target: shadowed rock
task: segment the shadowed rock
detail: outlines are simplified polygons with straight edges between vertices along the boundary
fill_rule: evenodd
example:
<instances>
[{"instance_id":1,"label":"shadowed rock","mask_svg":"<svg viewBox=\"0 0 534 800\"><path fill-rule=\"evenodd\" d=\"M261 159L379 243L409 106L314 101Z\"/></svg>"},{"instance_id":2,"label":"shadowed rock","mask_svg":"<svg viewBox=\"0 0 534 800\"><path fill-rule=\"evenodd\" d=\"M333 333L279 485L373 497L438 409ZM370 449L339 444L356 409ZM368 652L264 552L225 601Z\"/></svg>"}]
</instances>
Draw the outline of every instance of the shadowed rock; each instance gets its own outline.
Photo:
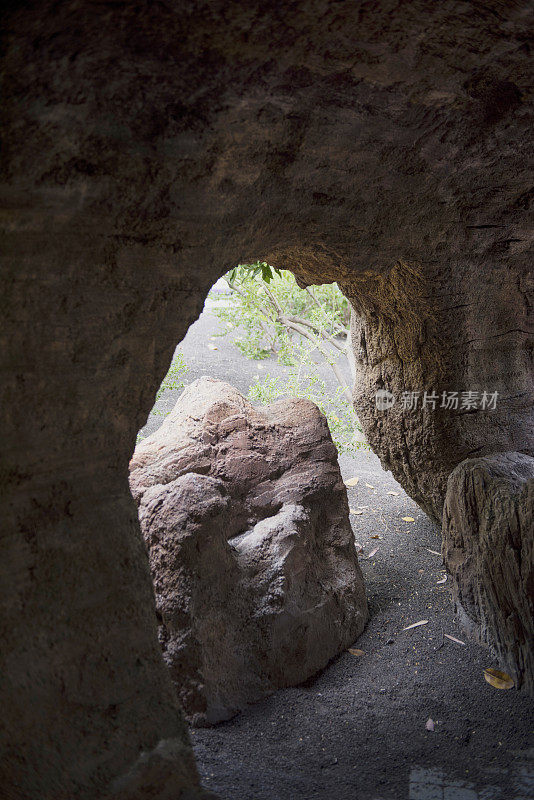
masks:
<instances>
[{"instance_id":1,"label":"shadowed rock","mask_svg":"<svg viewBox=\"0 0 534 800\"><path fill-rule=\"evenodd\" d=\"M188 742L158 646L149 570L128 485L126 467L177 343L197 316L210 285L234 264L259 258L294 271L302 283L339 282L356 312L353 335L357 372L356 407L369 443L404 488L435 521L440 521L449 473L464 459L496 452L534 453L532 294L532 80L529 48L534 10L531 0L333 2L304 0L284 4L219 0L154 3L106 3L38 0L5 4L3 54L2 263L3 330L1 376L4 513L0 579L1 653L0 785L19 798L101 798L106 787L162 741ZM375 394L384 388L399 398L403 391L499 391L497 409L453 413L438 407L404 413L399 401L388 412L376 409ZM199 783L193 767L183 783L196 793ZM176 757L180 769L193 761Z\"/></svg>"},{"instance_id":2,"label":"shadowed rock","mask_svg":"<svg viewBox=\"0 0 534 800\"><path fill-rule=\"evenodd\" d=\"M131 489L138 502L141 526L148 548L160 620L160 642L187 717L195 724L209 724L225 719L271 690L305 681L355 640L367 620L367 606L350 523L347 497L326 421L315 405L303 399L282 400L257 412L236 389L223 382L204 377L189 385L160 429L139 444L131 462Z\"/></svg>"},{"instance_id":3,"label":"shadowed rock","mask_svg":"<svg viewBox=\"0 0 534 800\"><path fill-rule=\"evenodd\" d=\"M445 563L453 578L453 595L461 621L468 632L495 651L506 671L515 679L516 685L534 693L534 459L519 453L503 453L463 462L454 470L449 479L443 519L443 550Z\"/></svg>"}]
</instances>

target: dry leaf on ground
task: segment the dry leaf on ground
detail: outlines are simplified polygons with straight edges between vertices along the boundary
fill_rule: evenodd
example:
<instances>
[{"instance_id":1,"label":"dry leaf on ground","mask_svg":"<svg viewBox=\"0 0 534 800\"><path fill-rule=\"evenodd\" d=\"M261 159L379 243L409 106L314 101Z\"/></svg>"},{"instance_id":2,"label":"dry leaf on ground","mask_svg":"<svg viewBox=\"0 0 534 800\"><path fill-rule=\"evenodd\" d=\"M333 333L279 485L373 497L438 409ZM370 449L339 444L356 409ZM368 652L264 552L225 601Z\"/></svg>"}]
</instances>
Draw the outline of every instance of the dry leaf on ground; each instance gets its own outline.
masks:
<instances>
[{"instance_id":1,"label":"dry leaf on ground","mask_svg":"<svg viewBox=\"0 0 534 800\"><path fill-rule=\"evenodd\" d=\"M465 642L462 641L453 636L448 634L444 634L444 636L452 641L457 643L461 645L465 645Z\"/></svg>"},{"instance_id":2,"label":"dry leaf on ground","mask_svg":"<svg viewBox=\"0 0 534 800\"><path fill-rule=\"evenodd\" d=\"M369 553L368 558L369 559L370 559L377 553L379 548L375 548Z\"/></svg>"},{"instance_id":3,"label":"dry leaf on ground","mask_svg":"<svg viewBox=\"0 0 534 800\"><path fill-rule=\"evenodd\" d=\"M359 477L353 477L345 482L345 486L350 487L352 487L356 485L359 481Z\"/></svg>"},{"instance_id":4,"label":"dry leaf on ground","mask_svg":"<svg viewBox=\"0 0 534 800\"><path fill-rule=\"evenodd\" d=\"M355 515L362 515L364 512L361 510L356 510L352 508L349 508L349 510L350 514Z\"/></svg>"},{"instance_id":5,"label":"dry leaf on ground","mask_svg":"<svg viewBox=\"0 0 534 800\"><path fill-rule=\"evenodd\" d=\"M486 681L495 688L500 689L510 689L514 687L514 681L507 673L493 668L484 669L484 676Z\"/></svg>"},{"instance_id":6,"label":"dry leaf on ground","mask_svg":"<svg viewBox=\"0 0 534 800\"><path fill-rule=\"evenodd\" d=\"M428 624L428 620L421 620L406 627L401 630L407 630L424 625Z\"/></svg>"},{"instance_id":7,"label":"dry leaf on ground","mask_svg":"<svg viewBox=\"0 0 534 800\"><path fill-rule=\"evenodd\" d=\"M416 520L412 517L402 517L402 520L406 522L413 522Z\"/></svg>"},{"instance_id":8,"label":"dry leaf on ground","mask_svg":"<svg viewBox=\"0 0 534 800\"><path fill-rule=\"evenodd\" d=\"M377 534L371 535L370 539L378 539L382 538Z\"/></svg>"},{"instance_id":9,"label":"dry leaf on ground","mask_svg":"<svg viewBox=\"0 0 534 800\"><path fill-rule=\"evenodd\" d=\"M429 552L435 555L440 556L441 556L441 553L437 551L427 548L426 548L428 552Z\"/></svg>"},{"instance_id":10,"label":"dry leaf on ground","mask_svg":"<svg viewBox=\"0 0 534 800\"><path fill-rule=\"evenodd\" d=\"M447 576L445 576L445 577L437 581L437 585L442 584L444 584L447 580Z\"/></svg>"},{"instance_id":11,"label":"dry leaf on ground","mask_svg":"<svg viewBox=\"0 0 534 800\"><path fill-rule=\"evenodd\" d=\"M392 491L388 491L387 494L393 496L398 496L399 494L399 492Z\"/></svg>"},{"instance_id":12,"label":"dry leaf on ground","mask_svg":"<svg viewBox=\"0 0 534 800\"><path fill-rule=\"evenodd\" d=\"M215 345L211 343L208 343L207 347L211 350L218 350L218 347Z\"/></svg>"},{"instance_id":13,"label":"dry leaf on ground","mask_svg":"<svg viewBox=\"0 0 534 800\"><path fill-rule=\"evenodd\" d=\"M348 652L352 655L356 656L360 656L364 655L364 651L360 649L350 648L349 648Z\"/></svg>"},{"instance_id":14,"label":"dry leaf on ground","mask_svg":"<svg viewBox=\"0 0 534 800\"><path fill-rule=\"evenodd\" d=\"M368 488L375 489L375 486L368 483L367 483L364 485Z\"/></svg>"},{"instance_id":15,"label":"dry leaf on ground","mask_svg":"<svg viewBox=\"0 0 534 800\"><path fill-rule=\"evenodd\" d=\"M435 727L435 725L434 721L430 718L429 718L426 723L425 726L426 730L429 731L434 731Z\"/></svg>"}]
</instances>

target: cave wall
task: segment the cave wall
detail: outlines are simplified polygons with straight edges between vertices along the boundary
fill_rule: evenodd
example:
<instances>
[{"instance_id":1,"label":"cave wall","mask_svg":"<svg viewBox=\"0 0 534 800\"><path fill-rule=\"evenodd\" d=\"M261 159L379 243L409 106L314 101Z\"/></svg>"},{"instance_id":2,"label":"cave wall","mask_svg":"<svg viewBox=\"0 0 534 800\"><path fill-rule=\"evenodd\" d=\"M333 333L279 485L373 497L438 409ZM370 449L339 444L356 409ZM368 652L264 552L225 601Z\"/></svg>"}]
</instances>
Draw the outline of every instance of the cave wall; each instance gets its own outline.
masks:
<instances>
[{"instance_id":1,"label":"cave wall","mask_svg":"<svg viewBox=\"0 0 534 800\"><path fill-rule=\"evenodd\" d=\"M2 659L1 781L16 798L101 797L107 789L138 795L146 774L156 796L166 796L167 766L174 764L173 796L194 796L200 791L185 732L157 646L155 615L148 568L127 483L128 460L175 346L198 314L209 286L236 261L259 258L295 271L302 282L338 281L355 307L354 341L358 372L356 405L371 445L405 488L436 521L440 517L448 473L463 459L494 451L532 452L532 299L529 155L532 151L528 57L533 8L529 2L429 0L340 3L324 0L283 3L238 2L92 3L85 0L10 2L4 20L2 208L2 299L3 520L1 597ZM376 389L495 390L502 394L495 412L402 414L399 402L388 412L376 411Z\"/></svg>"}]
</instances>

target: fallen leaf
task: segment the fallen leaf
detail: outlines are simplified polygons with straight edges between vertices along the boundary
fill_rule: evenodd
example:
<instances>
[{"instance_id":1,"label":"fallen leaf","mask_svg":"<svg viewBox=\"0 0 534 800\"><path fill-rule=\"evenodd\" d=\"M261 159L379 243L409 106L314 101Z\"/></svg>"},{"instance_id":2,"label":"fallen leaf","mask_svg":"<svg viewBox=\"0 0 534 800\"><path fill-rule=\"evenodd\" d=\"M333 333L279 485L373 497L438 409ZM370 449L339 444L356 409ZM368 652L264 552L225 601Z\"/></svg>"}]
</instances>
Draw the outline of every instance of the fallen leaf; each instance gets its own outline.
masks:
<instances>
[{"instance_id":1,"label":"fallen leaf","mask_svg":"<svg viewBox=\"0 0 534 800\"><path fill-rule=\"evenodd\" d=\"M359 477L353 477L345 482L345 485L348 487L352 487L356 485L359 481Z\"/></svg>"},{"instance_id":2,"label":"fallen leaf","mask_svg":"<svg viewBox=\"0 0 534 800\"><path fill-rule=\"evenodd\" d=\"M407 630L420 626L428 624L428 620L421 620L408 626L402 629L403 631Z\"/></svg>"},{"instance_id":3,"label":"fallen leaf","mask_svg":"<svg viewBox=\"0 0 534 800\"><path fill-rule=\"evenodd\" d=\"M420 574L422 574L424 571L424 569L419 569L418 572Z\"/></svg>"},{"instance_id":4,"label":"fallen leaf","mask_svg":"<svg viewBox=\"0 0 534 800\"><path fill-rule=\"evenodd\" d=\"M370 484L367 483L364 485L368 488L375 489L375 486L374 486Z\"/></svg>"},{"instance_id":5,"label":"fallen leaf","mask_svg":"<svg viewBox=\"0 0 534 800\"><path fill-rule=\"evenodd\" d=\"M484 676L486 681L495 688L506 690L514 687L514 681L507 673L493 668L484 669Z\"/></svg>"},{"instance_id":6,"label":"fallen leaf","mask_svg":"<svg viewBox=\"0 0 534 800\"><path fill-rule=\"evenodd\" d=\"M378 534L374 534L373 536L372 534L370 538L375 539L380 539L380 536Z\"/></svg>"},{"instance_id":7,"label":"fallen leaf","mask_svg":"<svg viewBox=\"0 0 534 800\"><path fill-rule=\"evenodd\" d=\"M392 491L388 491L387 494L393 496L398 496L399 494L398 492Z\"/></svg>"},{"instance_id":8,"label":"fallen leaf","mask_svg":"<svg viewBox=\"0 0 534 800\"><path fill-rule=\"evenodd\" d=\"M457 643L461 645L465 645L465 642L462 641L453 636L448 634L444 634L444 636L452 641Z\"/></svg>"},{"instance_id":9,"label":"fallen leaf","mask_svg":"<svg viewBox=\"0 0 534 800\"><path fill-rule=\"evenodd\" d=\"M348 652L354 656L360 656L364 655L364 651L360 649L357 649L349 648Z\"/></svg>"},{"instance_id":10,"label":"fallen leaf","mask_svg":"<svg viewBox=\"0 0 534 800\"><path fill-rule=\"evenodd\" d=\"M437 581L437 585L442 584L444 584L447 580L447 576L445 576L445 577Z\"/></svg>"},{"instance_id":11,"label":"fallen leaf","mask_svg":"<svg viewBox=\"0 0 534 800\"><path fill-rule=\"evenodd\" d=\"M211 343L210 343L207 345L208 349L213 350L218 350L218 347L215 345Z\"/></svg>"},{"instance_id":12,"label":"fallen leaf","mask_svg":"<svg viewBox=\"0 0 534 800\"><path fill-rule=\"evenodd\" d=\"M426 730L429 731L434 731L435 725L434 721L430 718L429 718L426 723L425 726Z\"/></svg>"},{"instance_id":13,"label":"fallen leaf","mask_svg":"<svg viewBox=\"0 0 534 800\"><path fill-rule=\"evenodd\" d=\"M371 559L377 552L379 548L375 548L369 553L368 558L369 559Z\"/></svg>"},{"instance_id":14,"label":"fallen leaf","mask_svg":"<svg viewBox=\"0 0 534 800\"><path fill-rule=\"evenodd\" d=\"M355 515L362 515L364 511L360 510L356 510L352 508L349 508L349 510L350 514Z\"/></svg>"},{"instance_id":15,"label":"fallen leaf","mask_svg":"<svg viewBox=\"0 0 534 800\"><path fill-rule=\"evenodd\" d=\"M403 521L408 522L413 522L416 520L412 517L402 517Z\"/></svg>"},{"instance_id":16,"label":"fallen leaf","mask_svg":"<svg viewBox=\"0 0 534 800\"><path fill-rule=\"evenodd\" d=\"M441 556L441 553L437 551L432 550L428 548L426 548L428 552L429 552L435 555Z\"/></svg>"},{"instance_id":17,"label":"fallen leaf","mask_svg":"<svg viewBox=\"0 0 534 800\"><path fill-rule=\"evenodd\" d=\"M357 552L363 552L363 547L360 543L356 542L355 541L355 545Z\"/></svg>"}]
</instances>

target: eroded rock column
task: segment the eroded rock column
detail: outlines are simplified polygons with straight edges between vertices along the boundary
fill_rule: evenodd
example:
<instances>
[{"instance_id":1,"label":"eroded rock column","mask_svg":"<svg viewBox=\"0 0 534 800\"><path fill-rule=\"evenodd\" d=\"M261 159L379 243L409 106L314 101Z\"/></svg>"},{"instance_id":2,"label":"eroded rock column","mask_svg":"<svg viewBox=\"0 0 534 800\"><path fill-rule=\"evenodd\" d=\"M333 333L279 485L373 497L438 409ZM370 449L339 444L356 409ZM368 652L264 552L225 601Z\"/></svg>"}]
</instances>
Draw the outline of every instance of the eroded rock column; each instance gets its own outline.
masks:
<instances>
[{"instance_id":1,"label":"eroded rock column","mask_svg":"<svg viewBox=\"0 0 534 800\"><path fill-rule=\"evenodd\" d=\"M458 466L449 477L443 520L443 548L444 562L453 579L453 596L461 622L470 634L494 650L504 668L513 678L517 687L534 693L534 654L532 646L534 639L534 459L519 453L500 453L496 455L467 460Z\"/></svg>"},{"instance_id":2,"label":"eroded rock column","mask_svg":"<svg viewBox=\"0 0 534 800\"><path fill-rule=\"evenodd\" d=\"M199 799L202 795L186 729L160 650L152 583L134 501L129 493L127 464L134 445L135 429L141 425L174 347L176 332L162 324L159 330L169 342L168 351L147 334L146 321L151 309L166 307L159 291L164 253L158 255L153 273L140 281L126 277L125 265L136 261L135 249L97 248L87 240L81 256L78 242L47 218L55 233L50 238L40 231L6 236L12 280L5 287L5 322L9 335L3 339L2 392L10 407L3 430L2 485L2 555L0 563L2 714L0 722L0 784L7 797L23 800L120 797L126 800L146 796ZM179 320L184 334L200 296L166 284L167 298L188 297L191 305Z\"/></svg>"}]
</instances>

